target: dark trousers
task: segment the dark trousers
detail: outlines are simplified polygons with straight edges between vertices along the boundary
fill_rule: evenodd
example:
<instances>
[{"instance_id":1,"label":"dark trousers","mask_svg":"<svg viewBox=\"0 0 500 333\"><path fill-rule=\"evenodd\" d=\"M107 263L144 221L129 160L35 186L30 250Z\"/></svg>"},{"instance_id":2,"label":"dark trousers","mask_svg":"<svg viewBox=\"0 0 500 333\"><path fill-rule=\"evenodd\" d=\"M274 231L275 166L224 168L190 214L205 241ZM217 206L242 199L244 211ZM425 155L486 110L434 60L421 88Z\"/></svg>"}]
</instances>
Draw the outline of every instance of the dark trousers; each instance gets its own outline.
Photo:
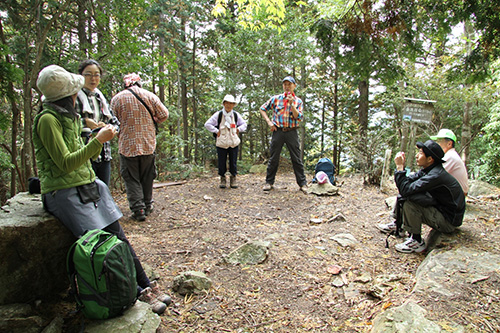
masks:
<instances>
[{"instance_id":1,"label":"dark trousers","mask_svg":"<svg viewBox=\"0 0 500 333\"><path fill-rule=\"evenodd\" d=\"M217 147L218 163L218 174L221 176L225 176L227 169L227 158L229 155L229 171L232 176L237 176L237 165L238 145L237 147L224 149L224 148Z\"/></svg>"},{"instance_id":2,"label":"dark trousers","mask_svg":"<svg viewBox=\"0 0 500 333\"><path fill-rule=\"evenodd\" d=\"M306 185L307 181L305 176L304 169L300 154L300 144L297 130L283 131L282 129L278 128L272 135L270 150L270 157L267 168L266 183L273 185L274 183L279 164L281 151L285 143L289 151L297 184L300 186Z\"/></svg>"},{"instance_id":3,"label":"dark trousers","mask_svg":"<svg viewBox=\"0 0 500 333\"><path fill-rule=\"evenodd\" d=\"M120 171L124 180L130 209L134 212L147 207L151 206L153 201L152 197L153 191L153 182L157 175L155 163L155 154L130 157L126 157L120 154Z\"/></svg>"},{"instance_id":4,"label":"dark trousers","mask_svg":"<svg viewBox=\"0 0 500 333\"><path fill-rule=\"evenodd\" d=\"M128 244L129 247L132 254L136 272L136 277L138 285L143 289L150 286L150 281L145 272L133 248L126 237L122 228L119 222L115 220L115 222L102 229L117 236L117 238Z\"/></svg>"},{"instance_id":5,"label":"dark trousers","mask_svg":"<svg viewBox=\"0 0 500 333\"><path fill-rule=\"evenodd\" d=\"M110 179L111 162L109 161L104 161L98 162L92 161L92 167L97 177L102 181L109 187Z\"/></svg>"}]
</instances>

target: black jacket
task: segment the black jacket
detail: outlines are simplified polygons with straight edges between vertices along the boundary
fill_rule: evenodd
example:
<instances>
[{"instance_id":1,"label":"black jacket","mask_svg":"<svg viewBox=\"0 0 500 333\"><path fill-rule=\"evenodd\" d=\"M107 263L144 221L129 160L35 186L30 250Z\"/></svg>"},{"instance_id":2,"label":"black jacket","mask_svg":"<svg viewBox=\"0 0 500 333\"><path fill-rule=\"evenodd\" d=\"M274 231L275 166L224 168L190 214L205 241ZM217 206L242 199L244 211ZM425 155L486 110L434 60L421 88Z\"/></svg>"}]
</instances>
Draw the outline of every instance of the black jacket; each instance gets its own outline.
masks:
<instances>
[{"instance_id":1,"label":"black jacket","mask_svg":"<svg viewBox=\"0 0 500 333\"><path fill-rule=\"evenodd\" d=\"M450 223L455 226L461 226L465 211L465 197L462 188L456 179L446 171L440 163L436 163L407 177L405 171L395 171L395 181L401 196L407 200L413 201L425 207L431 205L437 208Z\"/></svg>"}]
</instances>

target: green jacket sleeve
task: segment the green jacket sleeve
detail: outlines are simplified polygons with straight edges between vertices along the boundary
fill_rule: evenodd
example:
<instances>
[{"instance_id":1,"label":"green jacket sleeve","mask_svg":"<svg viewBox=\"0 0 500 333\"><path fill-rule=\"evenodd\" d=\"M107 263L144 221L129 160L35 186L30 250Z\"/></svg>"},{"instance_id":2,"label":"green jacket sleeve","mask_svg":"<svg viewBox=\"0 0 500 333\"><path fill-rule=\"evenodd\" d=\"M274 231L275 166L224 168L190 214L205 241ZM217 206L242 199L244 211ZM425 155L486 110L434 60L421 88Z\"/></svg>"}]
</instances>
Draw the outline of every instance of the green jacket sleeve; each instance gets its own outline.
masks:
<instances>
[{"instance_id":1,"label":"green jacket sleeve","mask_svg":"<svg viewBox=\"0 0 500 333\"><path fill-rule=\"evenodd\" d=\"M53 115L45 114L39 120L37 130L41 141L54 163L62 170L68 173L73 171L92 158L97 158L102 148L102 144L95 138L90 141L87 145L78 147L74 151L70 151L63 137L63 132L61 124Z\"/></svg>"}]
</instances>

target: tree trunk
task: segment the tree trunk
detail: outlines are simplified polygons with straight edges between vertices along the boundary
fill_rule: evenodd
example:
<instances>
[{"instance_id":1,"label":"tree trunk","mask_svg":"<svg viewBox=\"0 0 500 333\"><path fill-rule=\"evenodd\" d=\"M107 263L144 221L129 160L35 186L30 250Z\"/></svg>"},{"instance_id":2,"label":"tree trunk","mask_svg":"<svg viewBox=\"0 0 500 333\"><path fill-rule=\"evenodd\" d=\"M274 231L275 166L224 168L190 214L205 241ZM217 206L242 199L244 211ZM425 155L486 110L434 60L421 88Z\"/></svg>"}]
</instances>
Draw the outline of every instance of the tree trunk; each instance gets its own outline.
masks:
<instances>
[{"instance_id":1,"label":"tree trunk","mask_svg":"<svg viewBox=\"0 0 500 333\"><path fill-rule=\"evenodd\" d=\"M86 28L87 26L87 20L86 9L85 4L87 0L77 0L77 33L79 41L79 49L83 54L88 55L87 49L88 43Z\"/></svg>"},{"instance_id":2,"label":"tree trunk","mask_svg":"<svg viewBox=\"0 0 500 333\"><path fill-rule=\"evenodd\" d=\"M320 148L321 154L323 157L324 151L324 146L325 128L325 108L326 102L323 98L322 104L321 121L321 137Z\"/></svg>"},{"instance_id":3,"label":"tree trunk","mask_svg":"<svg viewBox=\"0 0 500 333\"><path fill-rule=\"evenodd\" d=\"M17 105L15 98L15 93L14 86L12 82L8 82L7 87L7 96L6 96L9 101L12 110L11 147L10 151L11 155L11 163L15 166L11 171L10 196L12 197L17 194L17 189L16 174L19 170L17 159L18 155L17 144L17 139L20 120L20 111ZM4 45L8 45L4 35L3 30L2 20L0 20L0 39ZM5 61L7 64L11 64L11 59L7 53L5 56ZM21 185L24 184L20 181ZM19 173L18 176L22 176Z\"/></svg>"},{"instance_id":4,"label":"tree trunk","mask_svg":"<svg viewBox=\"0 0 500 333\"><path fill-rule=\"evenodd\" d=\"M305 65L302 65L301 70L301 86L304 92L302 100L303 101L304 111L304 117L302 121L302 125L300 127L300 133L301 137L300 144L300 151L302 161L304 158L305 142L306 134L305 136L306 130L306 117L305 113L306 107L306 93L305 95L306 87L306 70Z\"/></svg>"},{"instance_id":5,"label":"tree trunk","mask_svg":"<svg viewBox=\"0 0 500 333\"><path fill-rule=\"evenodd\" d=\"M462 147L461 152L461 157L467 169L469 161L470 145L472 140L471 121L471 114L472 104L470 101L466 101L464 108L463 119L462 131L461 136ZM471 41L474 33L473 27L471 25L469 21L464 24L464 32L467 41ZM472 51L472 47L471 42L467 42L466 46L468 54ZM468 88L468 85L465 86Z\"/></svg>"},{"instance_id":6,"label":"tree trunk","mask_svg":"<svg viewBox=\"0 0 500 333\"><path fill-rule=\"evenodd\" d=\"M193 23L192 31L193 29L193 36L192 63L192 99L193 121L193 128L196 129L198 128L197 120L197 114L196 91L196 46L197 48L196 41L196 27ZM198 147L199 135L199 131L194 131L194 159L195 165L199 156Z\"/></svg>"},{"instance_id":7,"label":"tree trunk","mask_svg":"<svg viewBox=\"0 0 500 333\"><path fill-rule=\"evenodd\" d=\"M179 49L179 53L181 58L180 63L181 63L180 72L181 76L180 80L181 88L181 104L183 119L183 129L184 151L183 155L184 157L184 163L189 163L190 156L189 151L189 130L188 126L189 122L188 120L187 91L186 62L184 49ZM183 16L181 19L181 28L182 26L181 37L182 45L186 45L186 20Z\"/></svg>"},{"instance_id":8,"label":"tree trunk","mask_svg":"<svg viewBox=\"0 0 500 333\"><path fill-rule=\"evenodd\" d=\"M340 167L340 151L339 153L340 148L339 143L340 145L340 139L339 141L340 135L338 125L338 109L339 111L338 102L338 86L337 82L338 78L338 73L337 66L335 66L334 75L334 94L333 117L333 149L332 160L336 168L337 173Z\"/></svg>"},{"instance_id":9,"label":"tree trunk","mask_svg":"<svg viewBox=\"0 0 500 333\"><path fill-rule=\"evenodd\" d=\"M371 163L370 154L367 150L367 142L366 138L368 127L368 108L369 102L368 97L369 91L368 80L363 80L359 82L358 88L360 94L359 101L358 116L359 132L359 141L358 139L359 148L362 153L363 159L362 163L363 167L363 172L369 171Z\"/></svg>"},{"instance_id":10,"label":"tree trunk","mask_svg":"<svg viewBox=\"0 0 500 333\"><path fill-rule=\"evenodd\" d=\"M360 133L363 138L366 133L368 128L368 117L369 95L369 88L367 80L363 80L359 82L358 88L360 95L359 99L358 118L358 122L360 126Z\"/></svg>"},{"instance_id":11,"label":"tree trunk","mask_svg":"<svg viewBox=\"0 0 500 333\"><path fill-rule=\"evenodd\" d=\"M470 123L471 119L471 109L472 103L466 101L463 116L463 122L461 136L461 141L462 145L461 152L461 157L465 165L468 171L469 156L470 152L470 145L472 140L471 135L471 127Z\"/></svg>"}]
</instances>

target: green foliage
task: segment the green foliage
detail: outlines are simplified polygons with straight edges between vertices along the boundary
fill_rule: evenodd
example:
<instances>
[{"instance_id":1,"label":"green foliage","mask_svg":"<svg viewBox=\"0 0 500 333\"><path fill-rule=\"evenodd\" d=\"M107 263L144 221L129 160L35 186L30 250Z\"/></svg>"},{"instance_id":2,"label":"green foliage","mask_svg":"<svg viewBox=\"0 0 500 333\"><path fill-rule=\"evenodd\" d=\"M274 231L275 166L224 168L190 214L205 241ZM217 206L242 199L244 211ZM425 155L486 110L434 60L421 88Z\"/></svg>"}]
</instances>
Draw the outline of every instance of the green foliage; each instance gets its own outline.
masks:
<instances>
[{"instance_id":1,"label":"green foliage","mask_svg":"<svg viewBox=\"0 0 500 333\"><path fill-rule=\"evenodd\" d=\"M500 186L500 99L492 107L490 121L484 128L485 135L480 139L482 144L486 149L486 153L481 157L482 162L479 166L479 174L480 178L492 184Z\"/></svg>"},{"instance_id":2,"label":"green foliage","mask_svg":"<svg viewBox=\"0 0 500 333\"><path fill-rule=\"evenodd\" d=\"M474 166L475 172L479 178L495 185L500 186L500 99L498 95L498 89L500 86L500 61L496 61L493 66L494 70L493 74L495 93L495 99L489 111L489 122L483 127L483 131L480 135L480 139L477 145L483 154L478 159Z\"/></svg>"},{"instance_id":3,"label":"green foliage","mask_svg":"<svg viewBox=\"0 0 500 333\"><path fill-rule=\"evenodd\" d=\"M171 117L161 125L157 149L160 180L183 179L203 174L204 166L213 171L216 155L212 136L202 125L220 107L224 94L234 94L240 101L236 109L248 123L248 130L242 137L240 173L245 173L253 163L265 161L269 148L270 131L257 110L269 97L282 91L281 80L285 75L293 75L299 83L295 93L305 101L304 163L310 171L319 157L338 153L343 164L339 169L349 168L364 171L367 182L376 182L380 160L386 148L397 149L408 124L401 121L404 96L436 100L432 124L416 126L416 137L425 139L442 127L450 128L458 135L462 150L467 143L461 141L464 109L469 106L472 117L470 124L471 137L470 170L481 168L480 175L492 178L498 169L494 164L496 147L486 140L495 142L497 105L489 119L490 106L494 104L497 90L489 81L491 61L498 53L498 15L493 2L413 0L408 1L386 0L379 2L344 0L306 1L264 0L211 1L180 0L149 2L144 0L120 1L51 1L43 3L7 0L0 4L6 45L0 45L0 118L0 144L11 145L10 130L12 119L10 97L23 109L24 100L28 102L39 68L55 62L74 72L82 59L91 58L98 60L106 71L99 87L110 100L122 87L122 75L131 72L139 72L147 89L163 94ZM361 81L369 83L368 124L365 135L360 137L360 102L358 85ZM471 33L451 45L450 33L457 23L468 21L473 28ZM10 169L8 153L4 149L0 156L5 163L0 166ZM7 84L13 82L15 96L8 96ZM114 176L118 177L118 159L114 158ZM18 139L20 149L24 141L22 129ZM40 39L45 27L49 28L45 39ZM0 182L8 184L8 171ZM39 96L35 93L31 102L36 105ZM27 113L20 118L27 121L31 114ZM484 128L484 138L478 140ZM189 155L184 158L184 147ZM11 63L4 61L10 55Z\"/></svg>"}]
</instances>

